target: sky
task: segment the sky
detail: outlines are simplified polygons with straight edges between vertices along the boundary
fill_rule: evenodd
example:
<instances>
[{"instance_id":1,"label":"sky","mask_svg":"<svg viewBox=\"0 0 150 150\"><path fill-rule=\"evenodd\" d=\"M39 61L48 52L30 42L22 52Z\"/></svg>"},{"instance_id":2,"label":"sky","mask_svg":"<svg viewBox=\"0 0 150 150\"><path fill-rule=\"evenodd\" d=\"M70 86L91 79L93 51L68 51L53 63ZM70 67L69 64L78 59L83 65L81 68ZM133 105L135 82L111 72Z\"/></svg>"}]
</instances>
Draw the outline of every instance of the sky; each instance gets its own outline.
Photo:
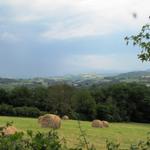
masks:
<instances>
[{"instance_id":1,"label":"sky","mask_svg":"<svg viewBox=\"0 0 150 150\"><path fill-rule=\"evenodd\" d=\"M143 63L137 58L137 54L141 51L138 47L133 47L132 45L126 46L124 39L125 36L129 36L138 33L140 30L141 26L149 22L150 10L149 8L150 4L150 0L0 0L0 77L21 78L57 76L68 74L91 73L99 73L122 72L150 69L150 62ZM133 18L133 13L137 13L137 19Z\"/></svg>"}]
</instances>

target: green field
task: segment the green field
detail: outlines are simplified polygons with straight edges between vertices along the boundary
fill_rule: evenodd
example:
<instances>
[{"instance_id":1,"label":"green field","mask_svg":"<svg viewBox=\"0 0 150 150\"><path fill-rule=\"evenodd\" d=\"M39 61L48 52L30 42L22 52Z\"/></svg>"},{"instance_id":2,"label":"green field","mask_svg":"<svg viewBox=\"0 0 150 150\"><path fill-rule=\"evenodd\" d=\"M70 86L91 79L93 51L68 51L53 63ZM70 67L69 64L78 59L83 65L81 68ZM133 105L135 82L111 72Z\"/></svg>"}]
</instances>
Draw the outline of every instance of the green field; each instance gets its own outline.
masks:
<instances>
[{"instance_id":1,"label":"green field","mask_svg":"<svg viewBox=\"0 0 150 150\"><path fill-rule=\"evenodd\" d=\"M90 122L82 121L81 123L82 127L86 132L87 136L87 140L92 144L99 150L100 149L105 149L106 138L107 139L112 140L121 143L123 149L124 148L128 148L131 143L135 143L139 141L141 139L146 139L147 133L150 132L150 124L130 123L111 123L109 128L92 128ZM4 125L5 123L9 121L13 121L15 126L19 129L24 131L28 130L32 130L35 132L39 131L43 132L47 132L51 129L42 128L38 125L37 120L37 119L28 118L10 117L0 117L0 125ZM62 121L62 127L58 131L59 136L64 138L67 139L68 145L72 146L75 144L77 144L80 132L79 133L78 123L77 121L69 120L67 121Z\"/></svg>"}]
</instances>

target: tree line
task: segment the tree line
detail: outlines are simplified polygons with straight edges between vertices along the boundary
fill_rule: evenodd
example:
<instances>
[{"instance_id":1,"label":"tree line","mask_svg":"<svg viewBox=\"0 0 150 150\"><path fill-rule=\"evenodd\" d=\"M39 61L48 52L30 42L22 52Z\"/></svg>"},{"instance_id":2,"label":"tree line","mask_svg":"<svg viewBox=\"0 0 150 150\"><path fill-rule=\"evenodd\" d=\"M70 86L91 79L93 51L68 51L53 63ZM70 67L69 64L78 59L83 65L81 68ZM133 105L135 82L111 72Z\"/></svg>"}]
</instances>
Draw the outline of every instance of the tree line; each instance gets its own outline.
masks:
<instances>
[{"instance_id":1,"label":"tree line","mask_svg":"<svg viewBox=\"0 0 150 150\"><path fill-rule=\"evenodd\" d=\"M119 83L100 87L94 86L87 88L76 88L65 84L61 84L55 85L48 87L42 87L28 88L24 86L18 87L11 90L7 90L2 88L0 90L0 115L24 116L27 117L37 117L42 114L49 113L57 114L61 116L66 115L73 119L89 120L96 119L100 119L104 120L121 122L123 121L146 122L150 122L150 87L141 84L133 83Z\"/></svg>"}]
</instances>

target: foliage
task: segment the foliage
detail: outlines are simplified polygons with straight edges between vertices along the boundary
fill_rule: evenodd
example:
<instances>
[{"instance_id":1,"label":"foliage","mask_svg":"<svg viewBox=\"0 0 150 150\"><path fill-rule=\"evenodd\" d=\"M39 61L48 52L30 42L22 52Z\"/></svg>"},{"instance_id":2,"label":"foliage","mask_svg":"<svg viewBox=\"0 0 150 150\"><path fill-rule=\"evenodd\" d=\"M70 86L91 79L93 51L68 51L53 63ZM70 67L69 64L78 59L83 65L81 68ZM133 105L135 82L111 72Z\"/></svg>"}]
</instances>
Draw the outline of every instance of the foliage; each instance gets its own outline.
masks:
<instances>
[{"instance_id":1,"label":"foliage","mask_svg":"<svg viewBox=\"0 0 150 150\"><path fill-rule=\"evenodd\" d=\"M96 104L94 100L89 91L85 90L80 90L82 91L77 92L73 97L72 99L74 111L78 114L78 119L83 120L90 120L94 118L95 118L96 112Z\"/></svg>"},{"instance_id":2,"label":"foliage","mask_svg":"<svg viewBox=\"0 0 150 150\"><path fill-rule=\"evenodd\" d=\"M44 113L42 112L37 108L35 107L29 107L25 106L19 107L13 107L12 105L2 104L0 106L0 111L1 115L16 116L32 117L37 117L41 115L42 114Z\"/></svg>"},{"instance_id":3,"label":"foliage","mask_svg":"<svg viewBox=\"0 0 150 150\"><path fill-rule=\"evenodd\" d=\"M88 141L87 142L86 133L84 129L83 131L80 120L78 120L79 129L80 131L79 144L78 143L77 148L82 150L82 148L85 148L87 150L95 150L97 149L93 146L95 145L90 145Z\"/></svg>"},{"instance_id":4,"label":"foliage","mask_svg":"<svg viewBox=\"0 0 150 150\"><path fill-rule=\"evenodd\" d=\"M28 131L27 134L28 139L24 137L24 133L23 132L17 133L13 135L9 136L1 136L0 139L0 149L3 150L59 150L61 149L61 145L56 134L56 133L51 132L47 134L38 133L35 135L33 135L32 131Z\"/></svg>"},{"instance_id":5,"label":"foliage","mask_svg":"<svg viewBox=\"0 0 150 150\"><path fill-rule=\"evenodd\" d=\"M139 141L137 144L131 144L130 148L125 150L150 150L150 136L149 132L147 138L144 142L144 140ZM107 150L124 150L120 148L120 144L118 144L114 142L111 141L111 142L107 140L106 143Z\"/></svg>"},{"instance_id":6,"label":"foliage","mask_svg":"<svg viewBox=\"0 0 150 150\"><path fill-rule=\"evenodd\" d=\"M123 121L146 122L150 122L150 87L141 84L133 83L118 83L101 87L95 86L97 87L92 87L88 89L83 88L77 89L68 85L63 84L50 86L49 88L43 87L30 88L24 87L18 87L9 91L0 88L0 115L33 117L36 117L44 113L50 113L57 114L60 116L66 115L73 119L88 120L97 119L101 119L111 121Z\"/></svg>"},{"instance_id":7,"label":"foliage","mask_svg":"<svg viewBox=\"0 0 150 150\"><path fill-rule=\"evenodd\" d=\"M14 112L15 116L19 116L32 117L36 117L40 116L41 113L39 109L35 107L29 107L25 106L23 107L18 107L14 108Z\"/></svg>"},{"instance_id":8,"label":"foliage","mask_svg":"<svg viewBox=\"0 0 150 150\"><path fill-rule=\"evenodd\" d=\"M45 111L49 111L53 113L58 114L62 116L68 114L66 115L70 116L72 110L71 105L71 99L73 95L74 91L74 88L68 85L64 84L57 84L59 85L55 85L48 87L48 93L47 93L48 95L46 104L47 108L46 110L45 108Z\"/></svg>"},{"instance_id":9,"label":"foliage","mask_svg":"<svg viewBox=\"0 0 150 150\"><path fill-rule=\"evenodd\" d=\"M149 150L150 148L150 133L148 133L147 140L145 141L141 140L138 144L131 144L130 150Z\"/></svg>"},{"instance_id":10,"label":"foliage","mask_svg":"<svg viewBox=\"0 0 150 150\"><path fill-rule=\"evenodd\" d=\"M120 144L112 142L111 140L111 142L107 140L106 139L106 144L107 150L119 150Z\"/></svg>"},{"instance_id":11,"label":"foliage","mask_svg":"<svg viewBox=\"0 0 150 150\"><path fill-rule=\"evenodd\" d=\"M150 24L147 24L143 26L139 34L135 35L133 35L130 37L125 37L125 39L127 43L127 44L131 41L133 45L137 45L140 49L141 47L141 52L138 56L138 58L142 61L150 61Z\"/></svg>"}]
</instances>

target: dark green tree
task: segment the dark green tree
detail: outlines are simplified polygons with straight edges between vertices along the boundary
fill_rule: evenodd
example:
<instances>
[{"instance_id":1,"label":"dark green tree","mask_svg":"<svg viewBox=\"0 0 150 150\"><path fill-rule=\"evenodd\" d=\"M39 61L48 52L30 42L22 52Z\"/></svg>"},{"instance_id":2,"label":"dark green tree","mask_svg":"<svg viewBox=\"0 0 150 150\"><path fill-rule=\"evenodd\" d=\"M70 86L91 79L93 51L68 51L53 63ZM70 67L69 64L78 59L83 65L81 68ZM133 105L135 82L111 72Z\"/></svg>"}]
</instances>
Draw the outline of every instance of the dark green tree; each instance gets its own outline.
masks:
<instances>
[{"instance_id":1,"label":"dark green tree","mask_svg":"<svg viewBox=\"0 0 150 150\"><path fill-rule=\"evenodd\" d=\"M12 90L10 96L10 104L14 106L31 106L33 101L32 100L31 96L32 98L32 93L30 89L24 86L20 86L22 87L17 87Z\"/></svg>"},{"instance_id":2,"label":"dark green tree","mask_svg":"<svg viewBox=\"0 0 150 150\"><path fill-rule=\"evenodd\" d=\"M40 87L37 87L33 89L32 90L32 100L33 106L38 108L43 111L46 111L47 109L47 104L48 90L46 87L38 86Z\"/></svg>"},{"instance_id":3,"label":"dark green tree","mask_svg":"<svg viewBox=\"0 0 150 150\"><path fill-rule=\"evenodd\" d=\"M0 91L0 104L5 103L9 103L9 92L4 89L1 88Z\"/></svg>"},{"instance_id":4,"label":"dark green tree","mask_svg":"<svg viewBox=\"0 0 150 150\"><path fill-rule=\"evenodd\" d=\"M48 90L48 96L46 100L46 106L47 108L45 109L53 113L61 115L71 115L71 98L73 94L74 90L75 89L71 86L64 84L57 84L59 85L54 85L49 87Z\"/></svg>"},{"instance_id":5,"label":"dark green tree","mask_svg":"<svg viewBox=\"0 0 150 150\"><path fill-rule=\"evenodd\" d=\"M74 95L72 99L74 111L75 112L77 113L79 118L77 119L86 120L91 120L95 118L96 116L96 105L95 101L91 95L89 91L85 90L81 90L79 91Z\"/></svg>"}]
</instances>

